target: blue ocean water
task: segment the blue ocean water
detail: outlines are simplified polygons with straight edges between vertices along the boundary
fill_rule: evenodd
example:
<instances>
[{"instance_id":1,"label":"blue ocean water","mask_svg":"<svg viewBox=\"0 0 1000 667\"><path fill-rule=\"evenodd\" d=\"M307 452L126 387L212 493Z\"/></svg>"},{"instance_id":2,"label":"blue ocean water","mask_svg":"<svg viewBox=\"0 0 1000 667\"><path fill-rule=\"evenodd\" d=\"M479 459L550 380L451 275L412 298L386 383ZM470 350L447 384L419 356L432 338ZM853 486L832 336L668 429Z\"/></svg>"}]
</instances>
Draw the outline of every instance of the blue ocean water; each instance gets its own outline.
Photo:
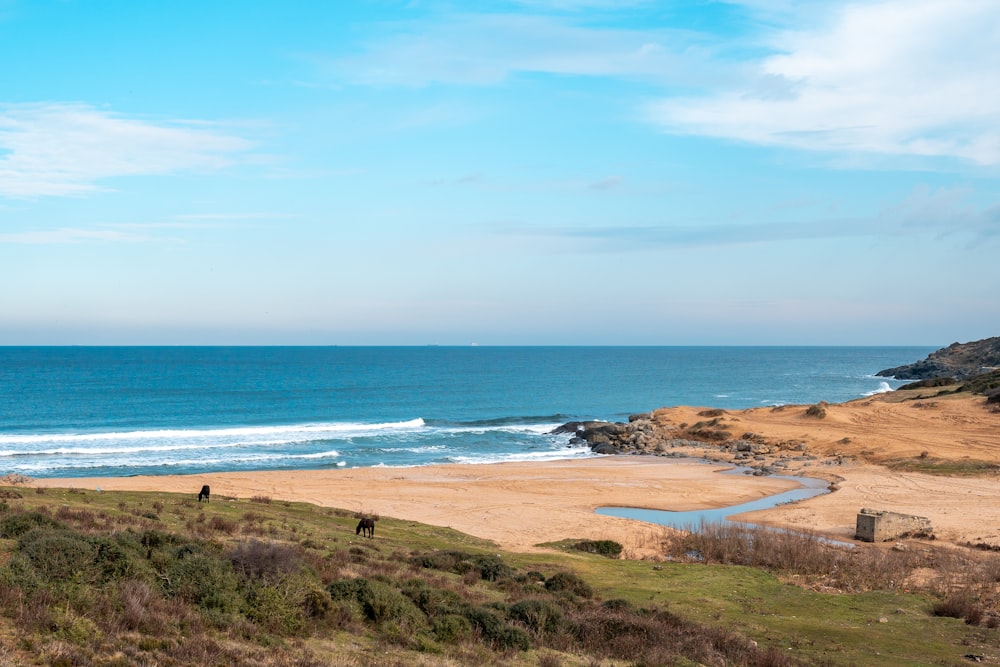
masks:
<instances>
[{"instance_id":1,"label":"blue ocean water","mask_svg":"<svg viewBox=\"0 0 1000 667\"><path fill-rule=\"evenodd\" d=\"M675 404L730 408L845 401L899 386L902 382L872 376L878 370L919 360L937 348L927 347L430 347L0 347L0 474L15 473L35 477L123 476L142 474L181 474L220 471L473 463L591 456L588 449L569 446L567 436L548 434L557 424L576 419L625 420L628 415Z\"/></svg>"}]
</instances>

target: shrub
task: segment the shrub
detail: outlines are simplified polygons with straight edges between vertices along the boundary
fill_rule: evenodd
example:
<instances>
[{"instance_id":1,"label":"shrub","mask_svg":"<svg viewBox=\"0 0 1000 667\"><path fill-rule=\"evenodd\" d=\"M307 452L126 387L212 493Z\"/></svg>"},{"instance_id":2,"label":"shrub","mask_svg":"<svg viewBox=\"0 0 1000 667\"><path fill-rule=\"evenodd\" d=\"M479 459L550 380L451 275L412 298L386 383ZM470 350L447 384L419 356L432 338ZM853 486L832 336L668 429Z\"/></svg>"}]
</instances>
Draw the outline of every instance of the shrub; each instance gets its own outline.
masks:
<instances>
[{"instance_id":1,"label":"shrub","mask_svg":"<svg viewBox=\"0 0 1000 667\"><path fill-rule=\"evenodd\" d=\"M150 563L145 554L139 536L130 531L118 533L112 536L103 536L90 539L95 547L95 563L102 579L106 581L114 580L133 579L152 580L153 574Z\"/></svg>"},{"instance_id":2,"label":"shrub","mask_svg":"<svg viewBox=\"0 0 1000 667\"><path fill-rule=\"evenodd\" d=\"M420 567L462 574L469 568L464 569L459 565L464 562L468 562L473 556L465 552L448 550L450 551L440 551L427 553L417 556L411 557L411 563Z\"/></svg>"},{"instance_id":3,"label":"shrub","mask_svg":"<svg viewBox=\"0 0 1000 667\"><path fill-rule=\"evenodd\" d=\"M303 603L304 611L308 617L317 619L326 618L330 613L332 609L332 603L330 595L323 589L315 588L311 588L305 592Z\"/></svg>"},{"instance_id":4,"label":"shrub","mask_svg":"<svg viewBox=\"0 0 1000 667\"><path fill-rule=\"evenodd\" d=\"M58 528L62 525L50 517L39 512L24 512L5 517L0 523L0 538L16 538L35 528Z\"/></svg>"},{"instance_id":5,"label":"shrub","mask_svg":"<svg viewBox=\"0 0 1000 667\"><path fill-rule=\"evenodd\" d=\"M603 555L608 557L618 559L624 547L619 543L612 540L584 540L574 544L573 549L595 554Z\"/></svg>"},{"instance_id":6,"label":"shrub","mask_svg":"<svg viewBox=\"0 0 1000 667\"><path fill-rule=\"evenodd\" d=\"M30 483L33 480L29 477L15 473L9 473L0 477L0 484L11 486L21 485Z\"/></svg>"},{"instance_id":7,"label":"shrub","mask_svg":"<svg viewBox=\"0 0 1000 667\"><path fill-rule=\"evenodd\" d=\"M208 527L213 530L227 534L234 534L238 528L238 524L234 521L226 519L217 515L212 517L208 522Z\"/></svg>"},{"instance_id":8,"label":"shrub","mask_svg":"<svg viewBox=\"0 0 1000 667\"><path fill-rule=\"evenodd\" d=\"M363 612L368 619L377 624L392 622L405 627L416 628L423 624L424 619L423 615L410 599L388 584L378 581L370 581L359 596Z\"/></svg>"},{"instance_id":9,"label":"shrub","mask_svg":"<svg viewBox=\"0 0 1000 667\"><path fill-rule=\"evenodd\" d=\"M529 638L525 632L506 623L497 612L485 607L471 607L465 613L466 617L484 640L497 650L528 650L530 646Z\"/></svg>"},{"instance_id":10,"label":"shrub","mask_svg":"<svg viewBox=\"0 0 1000 667\"><path fill-rule=\"evenodd\" d=\"M469 620L464 616L456 614L447 614L433 619L431 630L437 640L446 643L457 643L466 640L471 636L472 630L472 626Z\"/></svg>"},{"instance_id":11,"label":"shrub","mask_svg":"<svg viewBox=\"0 0 1000 667\"><path fill-rule=\"evenodd\" d=\"M811 417L821 419L825 418L827 413L825 408L826 404L824 401L819 403L811 406L805 411L805 415Z\"/></svg>"},{"instance_id":12,"label":"shrub","mask_svg":"<svg viewBox=\"0 0 1000 667\"><path fill-rule=\"evenodd\" d=\"M363 578L351 578L333 581L327 587L327 591L332 600L338 600L360 602L368 587L368 580Z\"/></svg>"},{"instance_id":13,"label":"shrub","mask_svg":"<svg viewBox=\"0 0 1000 667\"><path fill-rule=\"evenodd\" d=\"M548 578L545 583L545 588L552 592L567 592L574 595L585 598L589 598L593 596L593 591L591 587L577 575L569 572L559 572Z\"/></svg>"},{"instance_id":14,"label":"shrub","mask_svg":"<svg viewBox=\"0 0 1000 667\"><path fill-rule=\"evenodd\" d=\"M631 602L623 599L610 599L601 603L601 608L611 611L624 612L635 610Z\"/></svg>"},{"instance_id":15,"label":"shrub","mask_svg":"<svg viewBox=\"0 0 1000 667\"><path fill-rule=\"evenodd\" d=\"M162 627L157 627L157 617L151 608L155 598L154 590L145 582L136 580L123 580L118 587L117 612L123 627L128 630L137 631L141 630L146 634L158 634L162 631Z\"/></svg>"},{"instance_id":16,"label":"shrub","mask_svg":"<svg viewBox=\"0 0 1000 667\"><path fill-rule=\"evenodd\" d=\"M167 546L171 546L180 542L179 538L175 535L157 530L151 529L143 532L140 538L140 544L148 549L159 549Z\"/></svg>"},{"instance_id":17,"label":"shrub","mask_svg":"<svg viewBox=\"0 0 1000 667\"><path fill-rule=\"evenodd\" d=\"M261 580L266 581L273 581L287 575L301 570L303 566L303 561L299 552L294 548L279 543L267 542L253 539L244 542L231 549L228 555L235 571L241 579L249 581Z\"/></svg>"},{"instance_id":18,"label":"shrub","mask_svg":"<svg viewBox=\"0 0 1000 667\"><path fill-rule=\"evenodd\" d=\"M527 599L515 603L509 608L508 615L510 619L520 623L535 633L542 634L555 633L559 628L563 618L562 609L549 600Z\"/></svg>"},{"instance_id":19,"label":"shrub","mask_svg":"<svg viewBox=\"0 0 1000 667\"><path fill-rule=\"evenodd\" d=\"M425 554L411 558L411 563L426 568L431 568L458 574L466 574L470 572L477 572L480 579L488 581L496 581L514 576L514 569L507 565L497 555L477 555L459 551L441 551Z\"/></svg>"},{"instance_id":20,"label":"shrub","mask_svg":"<svg viewBox=\"0 0 1000 667\"><path fill-rule=\"evenodd\" d=\"M280 585L262 584L251 587L246 593L243 610L246 617L266 631L281 635L301 635L306 627L304 591L283 581Z\"/></svg>"},{"instance_id":21,"label":"shrub","mask_svg":"<svg viewBox=\"0 0 1000 667\"><path fill-rule=\"evenodd\" d=\"M963 619L970 625L979 625L985 616L984 609L969 598L967 593L958 592L950 595L933 606L932 613L936 616Z\"/></svg>"},{"instance_id":22,"label":"shrub","mask_svg":"<svg viewBox=\"0 0 1000 667\"><path fill-rule=\"evenodd\" d=\"M219 557L203 553L191 552L182 549L174 560L170 561L164 574L164 587L167 594L206 609L229 613L238 610L240 599L237 589L237 578L228 562Z\"/></svg>"},{"instance_id":23,"label":"shrub","mask_svg":"<svg viewBox=\"0 0 1000 667\"><path fill-rule=\"evenodd\" d=\"M58 581L70 579L91 567L94 563L95 550L92 544L83 537L65 529L37 528L22 535L19 541L19 549L43 578Z\"/></svg>"},{"instance_id":24,"label":"shrub","mask_svg":"<svg viewBox=\"0 0 1000 667\"><path fill-rule=\"evenodd\" d=\"M46 581L32 565L29 559L23 554L15 553L5 565L0 570L0 591L10 595L16 588L26 593L31 593L43 587Z\"/></svg>"},{"instance_id":25,"label":"shrub","mask_svg":"<svg viewBox=\"0 0 1000 667\"><path fill-rule=\"evenodd\" d=\"M466 604L459 594L451 590L431 587L421 580L412 580L403 587L402 592L426 615L431 618L442 615L457 614L461 613Z\"/></svg>"},{"instance_id":26,"label":"shrub","mask_svg":"<svg viewBox=\"0 0 1000 667\"><path fill-rule=\"evenodd\" d=\"M513 568L507 565L497 556L490 555L488 556L477 556L473 561L475 566L479 571L482 579L488 581L496 581L510 577L514 572Z\"/></svg>"}]
</instances>

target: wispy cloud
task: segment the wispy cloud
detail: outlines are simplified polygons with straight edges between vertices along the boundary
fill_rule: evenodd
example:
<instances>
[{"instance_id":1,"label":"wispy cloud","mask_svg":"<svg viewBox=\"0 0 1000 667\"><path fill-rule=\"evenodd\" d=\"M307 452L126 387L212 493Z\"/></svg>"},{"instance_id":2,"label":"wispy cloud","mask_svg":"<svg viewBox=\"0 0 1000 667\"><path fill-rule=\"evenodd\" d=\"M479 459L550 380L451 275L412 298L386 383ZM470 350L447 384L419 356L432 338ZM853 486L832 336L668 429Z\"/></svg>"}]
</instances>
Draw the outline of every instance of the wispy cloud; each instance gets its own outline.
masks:
<instances>
[{"instance_id":1,"label":"wispy cloud","mask_svg":"<svg viewBox=\"0 0 1000 667\"><path fill-rule=\"evenodd\" d=\"M39 230L5 233L0 233L0 244L47 245L55 245L103 242L124 243L139 243L164 240L139 231L123 229L93 229L64 227L50 230Z\"/></svg>"},{"instance_id":2,"label":"wispy cloud","mask_svg":"<svg viewBox=\"0 0 1000 667\"><path fill-rule=\"evenodd\" d=\"M431 84L495 85L518 73L542 73L566 75L605 76L654 79L697 77L691 62L702 58L699 53L705 42L699 35L685 31L665 29L641 30L583 27L553 17L506 14L463 14L437 17L433 21L405 22L384 25L382 35L367 44L363 54L344 58L319 60L319 66L341 80L364 85L421 87Z\"/></svg>"},{"instance_id":3,"label":"wispy cloud","mask_svg":"<svg viewBox=\"0 0 1000 667\"><path fill-rule=\"evenodd\" d=\"M261 213L248 214L242 213L196 213L179 215L169 220L158 222L111 223L98 224L88 227L63 227L52 229L35 229L0 233L0 244L45 245L131 243L166 243L175 244L188 242L183 233L191 231L235 227L240 223L262 220L283 220L293 218L292 215Z\"/></svg>"},{"instance_id":4,"label":"wispy cloud","mask_svg":"<svg viewBox=\"0 0 1000 667\"><path fill-rule=\"evenodd\" d=\"M177 121L158 123L132 118L80 104L45 103L33 104L0 105L0 197L20 198L77 195L103 189L102 181L114 177L222 168L233 163L236 155L251 148L250 141L214 129L210 124Z\"/></svg>"},{"instance_id":5,"label":"wispy cloud","mask_svg":"<svg viewBox=\"0 0 1000 667\"><path fill-rule=\"evenodd\" d=\"M653 0L511 0L517 5L535 9L565 11L596 10L611 10L627 8L643 5L650 4Z\"/></svg>"},{"instance_id":6,"label":"wispy cloud","mask_svg":"<svg viewBox=\"0 0 1000 667\"><path fill-rule=\"evenodd\" d=\"M993 241L1000 237L1000 201L984 206L967 203L968 191L953 189L932 190L922 187L897 204L871 216L831 218L782 222L754 222L739 224L715 224L613 225L510 227L495 230L498 236L515 239L551 240L555 246L567 252L597 253L646 251L658 248L705 248L863 237L928 235L940 239L951 237L977 243Z\"/></svg>"},{"instance_id":7,"label":"wispy cloud","mask_svg":"<svg viewBox=\"0 0 1000 667\"><path fill-rule=\"evenodd\" d=\"M846 5L815 27L783 31L772 38L772 54L755 62L755 75L741 86L715 90L701 97L665 98L649 107L649 119L670 132L713 136L752 143L812 150L909 156L958 158L982 165L1000 165L1000 50L996 47L1000 26L1000 5L992 0L885 0Z\"/></svg>"}]
</instances>

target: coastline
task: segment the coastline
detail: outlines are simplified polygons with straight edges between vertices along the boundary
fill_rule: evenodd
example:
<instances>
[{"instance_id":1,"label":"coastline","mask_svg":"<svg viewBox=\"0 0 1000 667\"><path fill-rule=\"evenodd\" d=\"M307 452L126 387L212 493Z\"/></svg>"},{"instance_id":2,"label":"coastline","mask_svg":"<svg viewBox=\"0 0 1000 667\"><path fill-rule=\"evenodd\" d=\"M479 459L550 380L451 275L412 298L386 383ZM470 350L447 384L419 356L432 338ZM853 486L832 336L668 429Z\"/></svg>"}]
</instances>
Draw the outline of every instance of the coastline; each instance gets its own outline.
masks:
<instances>
[{"instance_id":1,"label":"coastline","mask_svg":"<svg viewBox=\"0 0 1000 667\"><path fill-rule=\"evenodd\" d=\"M735 505L793 488L796 483L773 476L721 475L717 473L733 464L734 455L703 442L703 447L680 448L665 455L625 455L526 463L461 464L390 468L377 467L311 471L272 471L108 478L47 478L32 481L34 486L178 492L195 495L202 484L211 484L214 499L264 496L445 526L492 541L510 550L533 551L538 544L566 539L614 539L633 557L652 557L667 528L594 513L598 506L617 506L682 511ZM1000 544L1000 413L988 411L981 397L962 396L931 400L895 393L826 406L823 419L806 415L807 405L725 411L723 418L738 433L751 432L771 443L795 443L792 452L776 447L767 456L786 463L780 473L822 478L837 485L834 493L739 516L739 520L815 533L840 540L853 540L857 512L863 507L921 515L930 518L937 538L942 542ZM682 407L656 410L652 416L667 429L672 423L691 423L704 408ZM929 474L916 466L932 463L966 464L971 461L984 464L978 474ZM794 455L804 448L814 456L809 461ZM710 465L679 456L716 460Z\"/></svg>"},{"instance_id":2,"label":"coastline","mask_svg":"<svg viewBox=\"0 0 1000 667\"><path fill-rule=\"evenodd\" d=\"M774 477L717 474L730 466L643 456L608 456L532 463L460 464L398 468L380 467L314 471L263 471L210 474L103 478L42 479L33 481L34 486L139 491L164 491L196 495L202 484L211 485L214 503L226 498L268 497L273 500L296 501L448 527L492 541L507 549L532 552L537 544L568 539L614 539L640 557L655 549L661 527L595 514L596 507L614 505L673 510L693 510L735 505L797 487L795 482Z\"/></svg>"}]
</instances>

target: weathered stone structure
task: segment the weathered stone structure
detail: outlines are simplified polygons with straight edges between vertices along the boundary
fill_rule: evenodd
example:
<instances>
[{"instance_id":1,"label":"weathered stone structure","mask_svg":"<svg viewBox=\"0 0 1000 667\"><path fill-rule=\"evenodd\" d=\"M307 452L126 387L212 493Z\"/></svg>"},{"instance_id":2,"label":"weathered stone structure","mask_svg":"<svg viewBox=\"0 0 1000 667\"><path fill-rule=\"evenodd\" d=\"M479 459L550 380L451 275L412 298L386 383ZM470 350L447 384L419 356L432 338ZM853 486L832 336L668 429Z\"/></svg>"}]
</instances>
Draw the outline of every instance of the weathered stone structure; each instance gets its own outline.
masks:
<instances>
[{"instance_id":1,"label":"weathered stone structure","mask_svg":"<svg viewBox=\"0 0 1000 667\"><path fill-rule=\"evenodd\" d=\"M888 541L906 535L918 534L923 535L929 534L933 531L929 518L919 516L862 508L857 516L855 538L867 542L877 542Z\"/></svg>"}]
</instances>

